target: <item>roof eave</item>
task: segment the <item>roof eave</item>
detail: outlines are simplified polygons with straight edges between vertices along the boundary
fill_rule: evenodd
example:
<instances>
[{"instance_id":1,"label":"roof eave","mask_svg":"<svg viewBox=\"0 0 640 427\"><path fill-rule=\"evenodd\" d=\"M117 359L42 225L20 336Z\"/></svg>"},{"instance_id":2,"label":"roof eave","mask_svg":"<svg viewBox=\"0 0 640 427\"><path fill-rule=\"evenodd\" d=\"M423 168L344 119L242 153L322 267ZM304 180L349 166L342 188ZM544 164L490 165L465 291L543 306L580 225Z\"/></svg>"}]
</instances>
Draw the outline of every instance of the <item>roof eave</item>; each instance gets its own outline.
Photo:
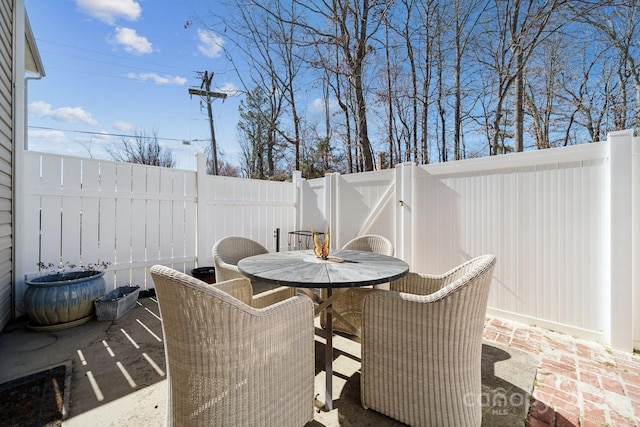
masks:
<instances>
[{"instance_id":1,"label":"roof eave","mask_svg":"<svg viewBox=\"0 0 640 427\"><path fill-rule=\"evenodd\" d=\"M44 68L30 24L29 19L25 11L25 38L26 42L25 67L25 71L28 73L36 74L40 77L46 76Z\"/></svg>"}]
</instances>

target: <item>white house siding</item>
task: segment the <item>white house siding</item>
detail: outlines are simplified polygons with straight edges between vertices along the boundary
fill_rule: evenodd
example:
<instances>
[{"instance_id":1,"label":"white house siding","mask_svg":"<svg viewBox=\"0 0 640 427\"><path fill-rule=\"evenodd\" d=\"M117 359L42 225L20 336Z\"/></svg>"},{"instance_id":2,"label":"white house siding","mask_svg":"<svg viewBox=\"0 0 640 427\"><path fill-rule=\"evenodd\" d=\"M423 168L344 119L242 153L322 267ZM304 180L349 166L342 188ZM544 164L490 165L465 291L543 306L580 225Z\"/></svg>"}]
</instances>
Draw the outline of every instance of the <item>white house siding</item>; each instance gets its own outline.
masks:
<instances>
[{"instance_id":1,"label":"white house siding","mask_svg":"<svg viewBox=\"0 0 640 427\"><path fill-rule=\"evenodd\" d=\"M4 327L11 318L12 308L12 137L13 131L12 126L12 83L13 51L12 47L13 15L13 0L0 0L0 330Z\"/></svg>"}]
</instances>

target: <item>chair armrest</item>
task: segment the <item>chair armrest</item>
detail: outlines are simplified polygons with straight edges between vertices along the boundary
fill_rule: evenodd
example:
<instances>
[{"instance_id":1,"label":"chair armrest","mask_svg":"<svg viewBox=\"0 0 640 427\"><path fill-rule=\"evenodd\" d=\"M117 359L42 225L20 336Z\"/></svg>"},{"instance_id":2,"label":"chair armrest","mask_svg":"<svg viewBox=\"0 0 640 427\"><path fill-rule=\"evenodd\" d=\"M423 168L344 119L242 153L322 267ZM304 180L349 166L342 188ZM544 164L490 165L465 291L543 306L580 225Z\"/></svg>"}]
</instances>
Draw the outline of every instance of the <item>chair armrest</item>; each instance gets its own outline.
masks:
<instances>
[{"instance_id":1,"label":"chair armrest","mask_svg":"<svg viewBox=\"0 0 640 427\"><path fill-rule=\"evenodd\" d=\"M252 306L252 288L251 283L249 279L245 277L230 279L222 282L218 282L212 285L248 305Z\"/></svg>"},{"instance_id":2,"label":"chair armrest","mask_svg":"<svg viewBox=\"0 0 640 427\"><path fill-rule=\"evenodd\" d=\"M296 288L290 287L279 287L255 295L254 294L250 305L255 308L264 308L282 301L296 296L297 292Z\"/></svg>"},{"instance_id":3,"label":"chair armrest","mask_svg":"<svg viewBox=\"0 0 640 427\"><path fill-rule=\"evenodd\" d=\"M217 260L214 264L216 271L216 281L224 281L237 278L242 278L246 277L240 272L238 266L230 264Z\"/></svg>"},{"instance_id":4,"label":"chair armrest","mask_svg":"<svg viewBox=\"0 0 640 427\"><path fill-rule=\"evenodd\" d=\"M443 275L434 275L410 272L402 278L390 282L390 290L392 291L416 295L429 295L441 289L446 286L446 277Z\"/></svg>"},{"instance_id":5,"label":"chair armrest","mask_svg":"<svg viewBox=\"0 0 640 427\"><path fill-rule=\"evenodd\" d=\"M411 272L407 275L395 281L391 282L390 289L394 291L403 292L419 295L427 295L436 292L441 289L445 288L467 274L485 260L484 257L477 257L453 268L445 273L437 275Z\"/></svg>"}]
</instances>

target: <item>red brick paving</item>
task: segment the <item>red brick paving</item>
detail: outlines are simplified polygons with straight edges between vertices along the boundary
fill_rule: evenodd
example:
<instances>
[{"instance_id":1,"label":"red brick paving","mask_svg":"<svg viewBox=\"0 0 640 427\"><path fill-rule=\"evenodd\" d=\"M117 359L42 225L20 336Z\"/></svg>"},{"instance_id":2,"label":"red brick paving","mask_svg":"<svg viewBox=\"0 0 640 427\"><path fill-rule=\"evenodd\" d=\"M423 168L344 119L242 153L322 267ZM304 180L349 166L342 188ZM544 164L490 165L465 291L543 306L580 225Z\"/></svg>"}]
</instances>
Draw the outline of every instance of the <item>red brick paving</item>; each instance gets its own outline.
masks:
<instances>
[{"instance_id":1,"label":"red brick paving","mask_svg":"<svg viewBox=\"0 0 640 427\"><path fill-rule=\"evenodd\" d=\"M538 355L539 361L529 414L525 424L530 427L640 427L640 356L633 354L615 351L595 342L574 338L564 334L494 318L487 318L483 335L486 340L508 345L514 348Z\"/></svg>"}]
</instances>

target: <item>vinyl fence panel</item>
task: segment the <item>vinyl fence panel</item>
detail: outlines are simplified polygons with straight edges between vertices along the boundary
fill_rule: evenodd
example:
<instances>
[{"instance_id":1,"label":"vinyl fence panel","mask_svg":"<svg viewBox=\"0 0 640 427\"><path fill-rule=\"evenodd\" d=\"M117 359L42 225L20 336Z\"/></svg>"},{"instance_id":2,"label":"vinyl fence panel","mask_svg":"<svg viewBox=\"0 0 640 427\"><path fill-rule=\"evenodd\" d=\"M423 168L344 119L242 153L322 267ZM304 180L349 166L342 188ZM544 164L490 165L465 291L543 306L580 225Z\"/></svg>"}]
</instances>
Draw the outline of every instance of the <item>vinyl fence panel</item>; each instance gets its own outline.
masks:
<instances>
[{"instance_id":1,"label":"vinyl fence panel","mask_svg":"<svg viewBox=\"0 0 640 427\"><path fill-rule=\"evenodd\" d=\"M607 292L602 282L606 277L606 262L607 235L600 231L607 225L603 207L607 205L608 191L606 185L609 168L607 148L605 143L573 147L554 153L539 152L525 153L517 157L509 156L424 166L415 183L416 204L414 229L416 242L413 265L425 272L441 273L466 260L485 253L493 253L499 261L494 272L495 279L488 305L494 313L528 322L555 326L563 325L566 330L601 339L607 334L605 319L609 310L602 302Z\"/></svg>"},{"instance_id":2,"label":"vinyl fence panel","mask_svg":"<svg viewBox=\"0 0 640 427\"><path fill-rule=\"evenodd\" d=\"M421 166L410 163L397 164L395 169L348 175L328 174L323 178L307 180L295 172L293 182L274 182L205 175L205 156L199 156L197 172L25 152L24 229L15 231L21 242L23 264L16 267L16 311L21 312L25 274L36 274L36 262L78 262L113 261L108 273L109 287L138 283L150 288L149 266L159 263L188 272L194 266L212 265L211 248L218 239L232 235L249 237L271 250L288 248L290 231L331 228L333 249L359 234L379 234L393 240L397 256L408 262L413 272L441 273L475 256L492 252L498 259L489 300L489 313L609 343L622 350L640 346L640 140L627 131L612 133L607 142ZM276 243L275 232L280 229L280 240Z\"/></svg>"}]
</instances>

